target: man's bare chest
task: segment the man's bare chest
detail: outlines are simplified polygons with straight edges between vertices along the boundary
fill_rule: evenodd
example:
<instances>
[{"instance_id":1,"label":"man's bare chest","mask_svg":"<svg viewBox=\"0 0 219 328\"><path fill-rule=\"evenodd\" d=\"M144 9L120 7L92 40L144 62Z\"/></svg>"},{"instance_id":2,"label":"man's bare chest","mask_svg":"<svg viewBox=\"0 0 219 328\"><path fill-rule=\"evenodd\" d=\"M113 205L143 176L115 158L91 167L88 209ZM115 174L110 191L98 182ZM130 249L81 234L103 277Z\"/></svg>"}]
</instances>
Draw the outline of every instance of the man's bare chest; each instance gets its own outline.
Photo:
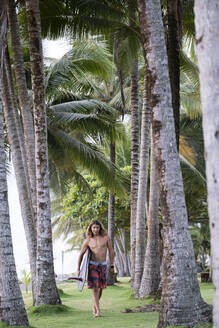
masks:
<instances>
[{"instance_id":1,"label":"man's bare chest","mask_svg":"<svg viewBox=\"0 0 219 328\"><path fill-rule=\"evenodd\" d=\"M99 250L103 249L103 250L107 248L107 239L104 237L98 237L96 238L91 238L89 242L89 246L92 251Z\"/></svg>"}]
</instances>

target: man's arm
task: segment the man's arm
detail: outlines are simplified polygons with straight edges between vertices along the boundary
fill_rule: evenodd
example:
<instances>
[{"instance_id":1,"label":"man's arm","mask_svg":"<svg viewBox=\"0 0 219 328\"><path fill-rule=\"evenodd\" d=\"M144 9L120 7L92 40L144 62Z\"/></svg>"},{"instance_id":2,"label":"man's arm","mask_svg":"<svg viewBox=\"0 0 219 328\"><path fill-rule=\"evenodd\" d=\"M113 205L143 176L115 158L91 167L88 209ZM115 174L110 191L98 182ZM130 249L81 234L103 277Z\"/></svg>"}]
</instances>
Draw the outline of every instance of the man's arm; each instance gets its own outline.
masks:
<instances>
[{"instance_id":1,"label":"man's arm","mask_svg":"<svg viewBox=\"0 0 219 328\"><path fill-rule=\"evenodd\" d=\"M89 241L90 240L86 239L83 244L81 250L79 254L78 261L78 265L77 272L78 278L80 274L80 267L83 257L83 256L86 251L88 247Z\"/></svg>"},{"instance_id":2,"label":"man's arm","mask_svg":"<svg viewBox=\"0 0 219 328\"><path fill-rule=\"evenodd\" d=\"M108 235L107 240L107 244L109 252L110 264L110 270L113 274L114 270L114 252L112 246L111 240L110 239Z\"/></svg>"}]
</instances>

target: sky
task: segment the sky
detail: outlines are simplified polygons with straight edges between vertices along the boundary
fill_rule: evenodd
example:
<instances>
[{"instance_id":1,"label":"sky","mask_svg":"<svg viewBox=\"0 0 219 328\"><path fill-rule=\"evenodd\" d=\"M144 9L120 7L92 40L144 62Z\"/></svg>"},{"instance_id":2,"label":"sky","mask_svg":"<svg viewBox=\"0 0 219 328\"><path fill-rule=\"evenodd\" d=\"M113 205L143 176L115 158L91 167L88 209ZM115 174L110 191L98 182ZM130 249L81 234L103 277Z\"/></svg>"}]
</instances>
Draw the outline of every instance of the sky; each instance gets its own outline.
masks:
<instances>
[{"instance_id":1,"label":"sky","mask_svg":"<svg viewBox=\"0 0 219 328\"><path fill-rule=\"evenodd\" d=\"M55 58L61 58L66 52L72 48L68 41L64 39L54 40L43 39L43 51L44 57Z\"/></svg>"},{"instance_id":2,"label":"sky","mask_svg":"<svg viewBox=\"0 0 219 328\"><path fill-rule=\"evenodd\" d=\"M14 253L18 276L21 277L22 275L22 270L24 269L28 272L30 271L29 266L29 262L27 250L26 240L22 220L19 202L19 198L16 184L16 180L13 171L7 176L8 182L8 193L10 216L12 234ZM54 262L55 274L67 274L72 275L73 272L76 272L77 266L78 251L64 253L63 262L62 259L62 252L68 248L68 247L63 240L53 241ZM67 41L63 40L53 41L47 40L43 40L43 46L44 56L46 57L59 58L65 54L70 48L70 46Z\"/></svg>"}]
</instances>

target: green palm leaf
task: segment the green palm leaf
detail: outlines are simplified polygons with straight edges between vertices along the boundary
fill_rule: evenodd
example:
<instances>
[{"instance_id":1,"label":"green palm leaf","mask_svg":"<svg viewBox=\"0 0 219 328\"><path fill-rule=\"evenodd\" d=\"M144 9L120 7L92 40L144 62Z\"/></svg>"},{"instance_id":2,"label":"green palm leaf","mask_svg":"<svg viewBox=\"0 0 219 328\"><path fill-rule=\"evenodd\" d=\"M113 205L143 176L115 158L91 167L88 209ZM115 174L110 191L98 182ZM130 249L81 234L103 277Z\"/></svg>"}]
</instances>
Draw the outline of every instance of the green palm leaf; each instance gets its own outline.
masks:
<instances>
[{"instance_id":1,"label":"green palm leaf","mask_svg":"<svg viewBox=\"0 0 219 328\"><path fill-rule=\"evenodd\" d=\"M114 193L125 195L128 189L129 182L127 178L123 175L113 163L105 158L103 154L99 151L92 145L83 143L61 130L56 128L50 128L49 126L48 130L49 134L55 139L57 144L62 148L66 148L69 154L76 164L80 165L82 168L86 169L97 178Z\"/></svg>"}]
</instances>

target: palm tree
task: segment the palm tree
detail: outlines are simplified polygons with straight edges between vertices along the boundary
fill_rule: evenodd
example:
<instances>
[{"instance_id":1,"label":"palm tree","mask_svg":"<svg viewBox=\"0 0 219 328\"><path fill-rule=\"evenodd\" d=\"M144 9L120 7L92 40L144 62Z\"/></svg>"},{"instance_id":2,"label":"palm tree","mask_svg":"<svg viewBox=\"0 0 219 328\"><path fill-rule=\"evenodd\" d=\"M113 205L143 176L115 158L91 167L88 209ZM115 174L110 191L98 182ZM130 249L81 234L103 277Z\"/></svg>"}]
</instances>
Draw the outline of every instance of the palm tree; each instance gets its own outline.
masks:
<instances>
[{"instance_id":1,"label":"palm tree","mask_svg":"<svg viewBox=\"0 0 219 328\"><path fill-rule=\"evenodd\" d=\"M8 14L13 62L13 66L15 74L20 108L21 108L22 125L21 127L20 116L16 107L16 101L14 105L16 115L15 120L17 127L18 137L20 140L20 150L22 151L23 161L23 165L21 164L14 168L24 169L22 179L20 174L16 175L23 185L23 188L18 187L20 203L25 230L30 263L31 268L33 304L35 304L36 298L36 237L36 188L35 161L35 146L33 122L33 118L30 101L28 93L22 48L20 38L18 21L17 20L16 5L14 0L9 0ZM13 157L17 157L17 152L12 149ZM9 79L10 88L12 89L13 81ZM25 194L24 190L28 191L28 198ZM11 131L12 132L15 138L14 131Z\"/></svg>"},{"instance_id":2,"label":"palm tree","mask_svg":"<svg viewBox=\"0 0 219 328\"><path fill-rule=\"evenodd\" d=\"M28 287L31 281L31 272L27 273L27 272L24 268L22 271L22 276L23 274L22 279L22 283L23 283L25 287L26 293L28 293Z\"/></svg>"},{"instance_id":3,"label":"palm tree","mask_svg":"<svg viewBox=\"0 0 219 328\"><path fill-rule=\"evenodd\" d=\"M188 228L186 208L179 159L176 144L173 114L171 103L171 93L168 72L168 67L160 5L160 1L156 0L150 1L138 0L140 25L142 35L145 61L149 70L152 114L152 123L156 157L156 161L158 166L158 179L160 191L160 198L163 221L163 241L164 245L163 260L163 286L161 302L161 307L158 327L164 327L174 325L193 325L199 321L208 321L210 316L210 310L208 306L201 297L197 279L194 255L191 239ZM154 60L154 58L160 58L161 60Z\"/></svg>"},{"instance_id":4,"label":"palm tree","mask_svg":"<svg viewBox=\"0 0 219 328\"><path fill-rule=\"evenodd\" d=\"M109 80L109 74L113 69L111 57L104 42L97 42L93 40L75 41L72 49L59 60L51 64L47 72L46 79L46 90L48 125L49 158L56 166L64 169L66 173L74 168L74 173L78 165L93 174L106 186L113 192L118 191L122 193L126 192L126 183L118 169L115 168L114 164L105 158L98 149L99 145L103 145L107 140L114 139L124 139L124 127L118 118L118 112L109 103L109 87L106 81ZM57 158L57 151L61 153Z\"/></svg>"},{"instance_id":5,"label":"palm tree","mask_svg":"<svg viewBox=\"0 0 219 328\"><path fill-rule=\"evenodd\" d=\"M36 221L36 190L35 167L35 148L34 131L33 118L31 110L31 106L27 86L22 49L19 32L19 27L17 19L16 9L16 5L14 0L9 0L8 12L10 33L11 39L11 43L13 62L13 66L15 74L18 93L19 102L21 110L22 121L24 132L24 137L25 155L27 163L28 168L27 181L30 185L31 191L31 200L34 211L34 216L33 220Z\"/></svg>"},{"instance_id":6,"label":"palm tree","mask_svg":"<svg viewBox=\"0 0 219 328\"><path fill-rule=\"evenodd\" d=\"M1 182L0 203L0 216L1 220L0 229L0 248L1 270L0 274L1 280L1 285L0 296L1 300L0 307L0 320L11 326L19 325L28 326L28 321L27 316L18 282L14 257L11 233L9 213L7 184L5 164L4 137L3 124L2 103L0 97L0 178ZM7 26L7 11L8 1L3 0L0 5L0 70L1 74L0 78L2 83L4 79L2 75L3 67L2 65L3 61L3 52L6 40ZM2 90L0 85L0 95Z\"/></svg>"},{"instance_id":7,"label":"palm tree","mask_svg":"<svg viewBox=\"0 0 219 328\"><path fill-rule=\"evenodd\" d=\"M114 210L115 202L115 198L114 194L110 192L109 194L108 205L108 234L110 238L112 244L113 250L114 248L114 233L115 219ZM115 165L116 159L116 149L115 142L111 141L110 144L110 159ZM115 281L114 275L110 272L108 272L107 280L107 284L109 285L113 285ZM109 258L108 261L109 263Z\"/></svg>"},{"instance_id":8,"label":"palm tree","mask_svg":"<svg viewBox=\"0 0 219 328\"><path fill-rule=\"evenodd\" d=\"M27 0L26 4L29 38L30 50L31 72L34 109L35 150L36 174L37 206L37 286L36 305L47 304L59 304L61 303L56 285L53 262L52 235L50 211L49 181L48 170L47 130L44 83L42 46L39 5L38 1Z\"/></svg>"},{"instance_id":9,"label":"palm tree","mask_svg":"<svg viewBox=\"0 0 219 328\"><path fill-rule=\"evenodd\" d=\"M36 261L36 228L34 220L33 209L31 204L29 183L27 182L28 176L26 162L25 152L23 148L24 144L23 139L23 132L18 111L17 110L16 100L11 69L10 59L9 56L8 49L6 48L4 59L5 69L7 73L5 77L3 85L4 101L4 107L5 119L10 147L12 154L12 158L16 179L17 184L19 192L19 198L26 237L30 262L32 277L32 284L33 298L35 301Z\"/></svg>"},{"instance_id":10,"label":"palm tree","mask_svg":"<svg viewBox=\"0 0 219 328\"><path fill-rule=\"evenodd\" d=\"M101 176L101 172L96 171L101 179L110 188L108 210L108 232L113 245L114 243L114 192L123 189L122 175L119 180L118 170L115 166L115 151L114 140L122 137L122 129L119 130L119 122L116 120L118 116L118 112L106 103L93 99L87 99L85 100L78 100L49 107L53 114L53 122L61 127L64 122L66 131L70 130L71 138L74 137L73 130L80 131L80 141L85 144L87 136L97 142L99 138L96 132L101 133L101 138L104 142L104 135L110 139L110 150L111 148L110 159L112 164L111 168L106 166L111 162L105 160L105 179ZM113 66L109 60L110 56L104 49L99 43L99 50L103 52L104 60L102 58L102 71L100 71L100 51L98 54L98 43L93 41L84 41L83 43L77 42L78 48L74 47L65 57L55 64L59 70L53 69L54 73L58 73L58 77L55 91L57 95L57 88L61 79L61 89L65 92L70 92L70 85L74 84L71 91L78 89L94 96L99 97L106 102L110 101L112 96L108 90L113 90L108 82L109 79L108 72L113 70ZM80 69L80 67L88 71L84 85L82 85L82 79L80 79L80 85L77 86L78 82L71 79ZM89 66L94 69L92 73L95 73L95 65L98 73L98 78L97 82L91 81L89 86ZM55 80L55 75L51 72L48 77L53 79L48 79L48 86L53 85ZM50 123L52 119L49 119L49 133L55 137L54 128ZM90 172L89 167L96 165L98 168L98 161L91 163L89 158L87 167ZM108 274L108 284L113 284L115 278ZM104 83L97 87L97 83L102 76ZM69 72L65 72L67 66L71 71L70 77L68 81ZM82 154L80 157L81 163L86 156ZM99 55L92 58L92 52ZM84 52L87 44L88 52ZM78 65L74 67L74 59ZM90 60L86 63L86 56ZM63 60L66 65L61 65ZM80 48L84 50L80 54ZM83 142L83 134L86 135ZM92 50L93 44L96 47ZM101 166L104 168L104 161ZM108 87L104 90L104 85ZM97 57L99 61L95 61ZM64 72L61 68L64 67ZM91 64L93 59L93 66ZM89 56L89 50L91 51ZM104 64L106 69L104 70ZM84 166L86 167L86 162Z\"/></svg>"},{"instance_id":11,"label":"palm tree","mask_svg":"<svg viewBox=\"0 0 219 328\"><path fill-rule=\"evenodd\" d=\"M218 230L219 186L219 176L216 162L217 164L219 161L219 140L218 117L218 103L219 99L218 94L218 75L219 63L218 59L215 55L218 50L218 18L219 10L217 1L213 1L200 5L195 1L195 15L196 37L197 55L200 74L201 98L203 117L203 122L204 142L206 158L206 171L208 195L208 208L210 221L211 241L211 249L213 276L213 282L216 290L218 290L218 245L218 238L217 240ZM219 326L219 298L217 293L215 291L214 300L214 306L213 315L214 327Z\"/></svg>"},{"instance_id":12,"label":"palm tree","mask_svg":"<svg viewBox=\"0 0 219 328\"><path fill-rule=\"evenodd\" d=\"M151 130L151 140L150 177L150 182L149 205L147 225L148 231L146 249L144 262L144 266L139 293L140 297L142 298L146 296L156 295L159 286L160 280L160 263L159 224L158 212L159 210L159 191L157 178L156 165L155 150L154 152L153 134Z\"/></svg>"},{"instance_id":13,"label":"palm tree","mask_svg":"<svg viewBox=\"0 0 219 328\"><path fill-rule=\"evenodd\" d=\"M135 264L134 287L134 293L135 297L139 297L139 291L141 283L142 276L144 264L145 248L146 213L147 186L148 175L149 153L149 141L150 119L150 114L149 95L148 90L149 92L147 72L145 72L144 85L144 99L142 111L141 137L140 152L140 162L139 175L138 196L137 201L136 224L136 245Z\"/></svg>"}]
</instances>

